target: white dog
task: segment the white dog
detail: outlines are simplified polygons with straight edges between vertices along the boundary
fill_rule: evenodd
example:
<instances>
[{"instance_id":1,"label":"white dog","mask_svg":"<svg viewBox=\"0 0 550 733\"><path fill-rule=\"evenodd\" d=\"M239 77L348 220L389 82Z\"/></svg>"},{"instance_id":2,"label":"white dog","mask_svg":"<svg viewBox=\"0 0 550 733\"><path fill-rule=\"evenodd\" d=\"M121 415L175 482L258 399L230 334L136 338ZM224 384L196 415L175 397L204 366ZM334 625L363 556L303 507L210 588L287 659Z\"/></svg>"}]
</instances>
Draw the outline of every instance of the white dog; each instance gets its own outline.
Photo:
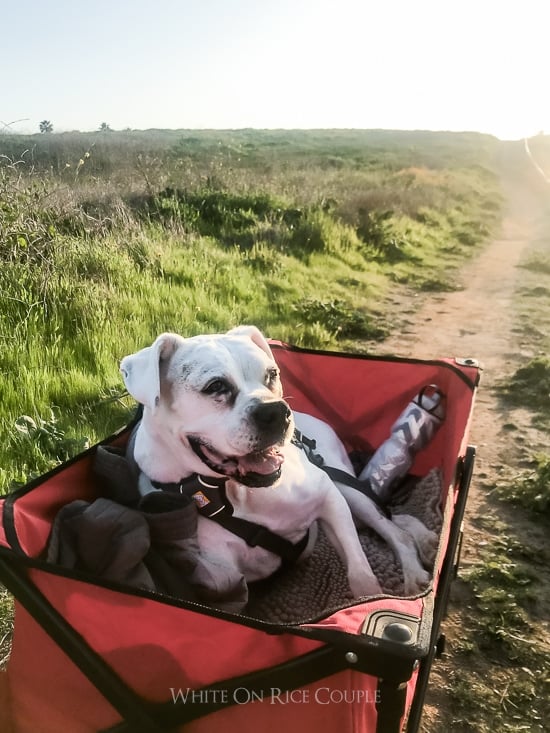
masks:
<instances>
[{"instance_id":1,"label":"white dog","mask_svg":"<svg viewBox=\"0 0 550 733\"><path fill-rule=\"evenodd\" d=\"M390 521L367 496L356 489L334 483L324 471L309 461L304 451L293 442L295 426L314 441L326 464L353 474L352 468L343 446L330 426L310 416L292 412L284 399L276 361L264 336L254 326L242 326L222 335L208 335L185 338L168 332L159 336L152 345L122 359L120 367L128 392L145 407L135 440L134 456L140 470L140 492L150 492L152 483L175 484L196 473L204 484L225 478L225 494L233 508L233 516L262 525L292 544L300 543L318 519L346 566L351 591L355 597L380 594L381 588L360 545L353 519L372 528L391 545L403 569L405 594L415 594L430 581L417 553L417 546L430 553L437 538L418 521L412 524L404 516ZM201 554L250 581L266 578L281 566L281 557L259 545L253 546L211 518L199 516L198 541ZM311 552L314 532L310 532L311 538L301 557Z\"/></svg>"}]
</instances>

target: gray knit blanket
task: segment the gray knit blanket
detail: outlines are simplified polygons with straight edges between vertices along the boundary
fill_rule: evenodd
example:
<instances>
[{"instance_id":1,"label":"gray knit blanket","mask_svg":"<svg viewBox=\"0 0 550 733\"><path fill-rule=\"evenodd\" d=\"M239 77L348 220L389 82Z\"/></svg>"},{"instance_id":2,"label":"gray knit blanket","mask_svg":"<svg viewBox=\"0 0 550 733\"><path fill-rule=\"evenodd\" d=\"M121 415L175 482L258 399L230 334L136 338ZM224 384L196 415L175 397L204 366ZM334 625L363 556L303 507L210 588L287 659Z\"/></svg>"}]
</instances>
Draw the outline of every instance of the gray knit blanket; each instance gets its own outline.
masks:
<instances>
[{"instance_id":1,"label":"gray knit blanket","mask_svg":"<svg viewBox=\"0 0 550 733\"><path fill-rule=\"evenodd\" d=\"M313 554L306 560L265 581L249 586L249 603L242 613L246 616L278 624L290 624L301 623L325 616L351 603L353 598L347 584L345 568L335 550L321 530ZM441 499L442 485L440 472L435 469L417 483L414 488L401 502L389 506L394 514L409 514L419 519L431 530L440 533L442 525ZM404 596L403 576L399 565L390 547L373 530L361 529L359 535L363 548L384 592L389 595Z\"/></svg>"}]
</instances>

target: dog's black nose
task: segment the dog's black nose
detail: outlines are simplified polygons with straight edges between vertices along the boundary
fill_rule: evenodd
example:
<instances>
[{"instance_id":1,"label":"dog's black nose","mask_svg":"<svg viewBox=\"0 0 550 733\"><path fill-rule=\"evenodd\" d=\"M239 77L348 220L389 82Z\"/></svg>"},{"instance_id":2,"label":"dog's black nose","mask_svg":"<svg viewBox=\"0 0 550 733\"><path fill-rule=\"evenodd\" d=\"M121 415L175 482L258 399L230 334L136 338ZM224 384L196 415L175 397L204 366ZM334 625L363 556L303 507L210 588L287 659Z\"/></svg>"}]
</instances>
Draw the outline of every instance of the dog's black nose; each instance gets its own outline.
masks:
<instances>
[{"instance_id":1,"label":"dog's black nose","mask_svg":"<svg viewBox=\"0 0 550 733\"><path fill-rule=\"evenodd\" d=\"M269 431L274 433L286 429L291 414L289 409L285 402L281 401L262 403L255 407L251 415L259 430L263 432Z\"/></svg>"}]
</instances>

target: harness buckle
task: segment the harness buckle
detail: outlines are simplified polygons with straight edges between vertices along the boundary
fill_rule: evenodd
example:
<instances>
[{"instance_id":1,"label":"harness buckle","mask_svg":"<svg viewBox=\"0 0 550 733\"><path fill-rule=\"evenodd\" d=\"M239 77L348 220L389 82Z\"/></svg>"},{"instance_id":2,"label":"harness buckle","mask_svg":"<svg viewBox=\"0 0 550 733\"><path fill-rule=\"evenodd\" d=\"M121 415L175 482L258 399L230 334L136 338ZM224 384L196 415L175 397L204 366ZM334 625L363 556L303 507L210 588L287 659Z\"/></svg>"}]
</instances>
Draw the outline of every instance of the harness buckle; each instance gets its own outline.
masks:
<instances>
[{"instance_id":1,"label":"harness buckle","mask_svg":"<svg viewBox=\"0 0 550 733\"><path fill-rule=\"evenodd\" d=\"M297 447L304 451L309 461L318 467L322 468L325 464L323 457L319 454L314 452L317 446L315 439L309 438L296 428L291 442Z\"/></svg>"}]
</instances>

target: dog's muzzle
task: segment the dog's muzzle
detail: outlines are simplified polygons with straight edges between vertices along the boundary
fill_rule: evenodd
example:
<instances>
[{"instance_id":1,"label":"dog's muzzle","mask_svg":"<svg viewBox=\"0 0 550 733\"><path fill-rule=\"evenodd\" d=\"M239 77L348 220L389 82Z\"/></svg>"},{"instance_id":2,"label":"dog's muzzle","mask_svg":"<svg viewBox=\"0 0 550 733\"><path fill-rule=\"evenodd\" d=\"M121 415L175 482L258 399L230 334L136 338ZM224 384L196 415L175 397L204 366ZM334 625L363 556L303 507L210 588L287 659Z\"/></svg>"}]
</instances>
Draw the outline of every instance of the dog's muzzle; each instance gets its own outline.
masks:
<instances>
[{"instance_id":1,"label":"dog's muzzle","mask_svg":"<svg viewBox=\"0 0 550 733\"><path fill-rule=\"evenodd\" d=\"M250 410L248 417L260 437L263 448L244 455L225 455L216 450L209 442L198 436L187 436L192 449L204 464L217 473L235 480L249 487L267 487L272 485L280 478L282 465L284 458L280 448L284 443L291 425L291 412L285 401L259 402Z\"/></svg>"},{"instance_id":2,"label":"dog's muzzle","mask_svg":"<svg viewBox=\"0 0 550 733\"><path fill-rule=\"evenodd\" d=\"M254 487L267 487L272 485L280 478L282 464L285 459L277 446L272 446L263 451L253 452L244 456L224 456L196 437L188 437L189 443L194 452L205 465L218 474L234 479L247 486Z\"/></svg>"}]
</instances>

